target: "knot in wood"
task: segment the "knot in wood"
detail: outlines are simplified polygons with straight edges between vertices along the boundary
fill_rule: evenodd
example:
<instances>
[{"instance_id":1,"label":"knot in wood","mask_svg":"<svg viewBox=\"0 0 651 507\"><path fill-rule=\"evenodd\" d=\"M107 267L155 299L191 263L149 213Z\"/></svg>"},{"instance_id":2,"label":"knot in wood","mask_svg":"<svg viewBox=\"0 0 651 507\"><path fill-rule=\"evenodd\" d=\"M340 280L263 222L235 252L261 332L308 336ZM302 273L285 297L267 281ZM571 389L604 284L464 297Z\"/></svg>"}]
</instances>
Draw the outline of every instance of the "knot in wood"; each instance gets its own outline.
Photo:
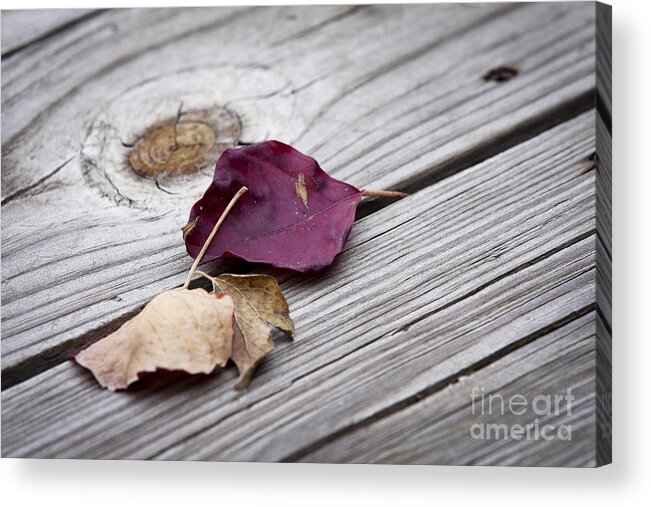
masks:
<instances>
[{"instance_id":1,"label":"knot in wood","mask_svg":"<svg viewBox=\"0 0 651 507\"><path fill-rule=\"evenodd\" d=\"M233 146L238 142L241 132L241 121L235 112L221 107L211 109L180 112L177 116L153 125L142 134L132 148L128 160L131 167L140 176L154 178L163 175L175 176L194 173L214 164L224 150Z\"/></svg>"},{"instance_id":2,"label":"knot in wood","mask_svg":"<svg viewBox=\"0 0 651 507\"><path fill-rule=\"evenodd\" d=\"M500 82L504 82L509 80L518 75L519 71L515 66L498 66L486 72L482 78L485 82L491 81Z\"/></svg>"}]
</instances>

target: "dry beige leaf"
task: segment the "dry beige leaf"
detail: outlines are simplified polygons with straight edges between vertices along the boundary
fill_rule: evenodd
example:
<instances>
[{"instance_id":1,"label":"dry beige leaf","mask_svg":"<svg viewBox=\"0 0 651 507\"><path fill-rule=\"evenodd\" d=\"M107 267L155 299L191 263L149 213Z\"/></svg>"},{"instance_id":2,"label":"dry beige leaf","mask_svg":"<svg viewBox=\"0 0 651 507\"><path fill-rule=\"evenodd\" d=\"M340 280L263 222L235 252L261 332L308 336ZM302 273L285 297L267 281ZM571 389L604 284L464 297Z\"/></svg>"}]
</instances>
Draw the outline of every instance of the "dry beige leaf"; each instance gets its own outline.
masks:
<instances>
[{"instance_id":1,"label":"dry beige leaf","mask_svg":"<svg viewBox=\"0 0 651 507\"><path fill-rule=\"evenodd\" d=\"M235 322L231 357L238 368L240 378L235 388L241 389L247 386L257 365L273 348L271 333L273 327L283 331L291 337L294 333L294 324L289 315L288 305L274 277L263 275L237 275L225 274L214 278L201 273L212 280L215 292L222 292L233 298L235 309Z\"/></svg>"},{"instance_id":2,"label":"dry beige leaf","mask_svg":"<svg viewBox=\"0 0 651 507\"><path fill-rule=\"evenodd\" d=\"M92 371L99 383L110 390L122 389L139 379L139 374L160 370L182 370L192 374L212 372L216 366L224 366L230 358L233 340L233 325L234 303L230 296L219 294L210 294L202 289L172 289L159 294L137 315L128 321L112 334L90 346L74 358L78 363Z\"/></svg>"}]
</instances>

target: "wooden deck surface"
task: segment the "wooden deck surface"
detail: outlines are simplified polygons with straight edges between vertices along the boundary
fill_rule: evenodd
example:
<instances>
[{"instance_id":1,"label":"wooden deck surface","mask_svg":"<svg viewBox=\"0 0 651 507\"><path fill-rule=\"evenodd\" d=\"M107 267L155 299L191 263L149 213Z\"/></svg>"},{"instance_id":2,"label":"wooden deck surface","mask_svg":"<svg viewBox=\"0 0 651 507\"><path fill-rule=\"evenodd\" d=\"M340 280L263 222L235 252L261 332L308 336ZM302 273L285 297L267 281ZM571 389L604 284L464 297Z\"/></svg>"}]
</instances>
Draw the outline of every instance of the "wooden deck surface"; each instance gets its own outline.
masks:
<instances>
[{"instance_id":1,"label":"wooden deck surface","mask_svg":"<svg viewBox=\"0 0 651 507\"><path fill-rule=\"evenodd\" d=\"M610 164L609 143L597 146L597 131L609 137L610 99L596 103L596 65L607 75L610 62L596 62L595 3L471 4L129 10L2 13L2 456L289 461L487 464L593 466L598 463L595 371L599 329L610 331L610 300L609 282L610 222L596 216L596 202L609 206L609 186L595 168L594 155ZM237 371L232 366L207 377L156 379L121 394L102 391L90 374L67 358L121 325L158 292L181 285L190 265L179 230L212 176L212 167L190 177L156 180L140 178L126 162L133 145L148 127L175 116L180 107L187 111L224 106L242 121L237 145L277 138L315 157L329 174L361 187L409 191L405 200L364 202L345 250L330 269L312 276L237 265L276 275L287 298L297 329L295 342L279 340L245 392L232 390ZM468 436L471 423L494 420L470 413L471 388L508 395L560 394L570 387L576 397L572 413L540 419L573 427L572 441L477 441ZM213 261L207 269L218 273L233 266ZM533 413L510 421L530 423Z\"/></svg>"}]
</instances>

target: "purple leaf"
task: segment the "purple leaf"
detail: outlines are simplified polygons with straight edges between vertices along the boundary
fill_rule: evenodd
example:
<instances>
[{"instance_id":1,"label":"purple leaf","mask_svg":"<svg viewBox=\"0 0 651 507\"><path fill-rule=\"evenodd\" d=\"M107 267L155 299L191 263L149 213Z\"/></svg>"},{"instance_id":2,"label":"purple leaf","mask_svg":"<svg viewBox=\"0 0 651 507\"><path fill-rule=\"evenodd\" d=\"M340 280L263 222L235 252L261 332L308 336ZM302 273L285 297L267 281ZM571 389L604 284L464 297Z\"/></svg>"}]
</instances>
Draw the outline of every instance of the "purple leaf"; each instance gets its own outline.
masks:
<instances>
[{"instance_id":1,"label":"purple leaf","mask_svg":"<svg viewBox=\"0 0 651 507\"><path fill-rule=\"evenodd\" d=\"M363 195L359 189L328 176L314 159L281 142L268 141L236 149L226 150L218 160L212 182L203 196L192 208L188 224L184 228L184 237L188 253L195 259L217 220L235 193L244 185L249 188L226 218L210 245L202 261L206 262L224 256L233 256L252 262L258 262L302 272L320 270L331 264L334 258L343 248L354 221L356 208Z\"/></svg>"}]
</instances>

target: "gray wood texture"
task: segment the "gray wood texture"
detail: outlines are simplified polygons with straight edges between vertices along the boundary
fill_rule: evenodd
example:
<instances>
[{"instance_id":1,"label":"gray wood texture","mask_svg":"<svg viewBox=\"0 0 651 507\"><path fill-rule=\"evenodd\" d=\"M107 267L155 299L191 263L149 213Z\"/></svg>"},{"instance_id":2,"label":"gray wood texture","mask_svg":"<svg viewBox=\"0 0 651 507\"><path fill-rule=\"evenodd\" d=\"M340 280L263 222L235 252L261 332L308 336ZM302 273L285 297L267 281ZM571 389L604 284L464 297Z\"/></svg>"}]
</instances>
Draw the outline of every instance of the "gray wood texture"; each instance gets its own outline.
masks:
<instances>
[{"instance_id":1,"label":"gray wood texture","mask_svg":"<svg viewBox=\"0 0 651 507\"><path fill-rule=\"evenodd\" d=\"M100 12L8 55L2 62L2 456L361 462L477 463L594 466L594 390L596 278L595 152L595 14L593 4L525 4L119 10ZM242 119L241 143L279 138L314 156L330 174L362 187L410 190L411 195L399 202L366 202L344 252L326 273L302 276L276 272L298 329L295 343L280 341L245 392L233 391L234 368L202 378L154 379L126 393L101 391L89 373L65 359L117 327L159 291L180 285L190 264L179 234L190 206L210 180L210 169L192 177L154 181L138 177L125 162L134 141L152 124L175 115L180 105L189 110L223 105ZM568 447L559 442L541 451L541 442L482 443L468 438L467 387L474 383L506 393L576 386L575 439ZM516 69L517 75L504 83L483 78L500 65ZM225 267L217 261L207 268L217 272Z\"/></svg>"},{"instance_id":2,"label":"gray wood texture","mask_svg":"<svg viewBox=\"0 0 651 507\"><path fill-rule=\"evenodd\" d=\"M165 457L282 460L321 438L391 407L490 355L594 306L595 259L594 254L594 171L583 172L583 161L594 149L593 111L446 179L359 221L338 263L323 275L279 277L297 325L296 343L281 343L259 371L246 394L232 391L234 371L132 396L101 391L87 372L68 362L3 392L3 411L21 423L3 425L3 446L10 455L109 457ZM50 403L54 411L45 420L41 415Z\"/></svg>"},{"instance_id":3,"label":"gray wood texture","mask_svg":"<svg viewBox=\"0 0 651 507\"><path fill-rule=\"evenodd\" d=\"M27 46L50 36L94 15L98 11L82 9L48 9L46 10L3 10L1 14L1 28L2 36L1 40L3 57Z\"/></svg>"},{"instance_id":4,"label":"gray wood texture","mask_svg":"<svg viewBox=\"0 0 651 507\"><path fill-rule=\"evenodd\" d=\"M590 313L564 325L469 375L459 377L456 382L404 410L353 431L302 457L301 461L340 462L490 465L553 466L594 466L595 418L594 379L591 375L596 365L595 350L595 312ZM523 395L530 399L538 394L563 392L567 385L576 386L573 394L575 398L569 411L561 410L561 417L552 416L538 417L539 424L571 425L573 445L561 440L531 442L524 439L518 441L495 439L468 439L468 415L473 413L471 393L474 387L480 386L488 392L494 391L506 396ZM537 417L534 413L523 419L508 413L503 417L499 400L492 405L493 413L489 415L486 403L483 416L478 402L475 406L475 422L487 424L533 424Z\"/></svg>"},{"instance_id":5,"label":"gray wood texture","mask_svg":"<svg viewBox=\"0 0 651 507\"><path fill-rule=\"evenodd\" d=\"M154 182L137 177L123 162L129 149L123 146L149 125L176 112L181 101L189 108L227 102L243 117L243 142L277 137L316 157L330 174L362 187L415 189L439 175L450 173L517 141L525 133L592 105L594 84L594 30L592 10L572 4L557 7L504 5L477 7L449 4L433 10L431 6L297 9L174 11L121 11L105 13L81 25L68 39L90 39L63 51L48 46L47 53L8 62L3 70L3 290L3 368L32 372L65 359L81 344L104 333L104 327L135 310L166 287L181 284L188 262L177 231L187 221L187 210L209 182L210 173L170 187L174 195L159 190ZM484 72L511 61L521 69L517 79L504 83L482 82ZM215 50L216 40L227 46L228 63ZM119 27L117 35L107 38L105 27ZM196 27L197 18L206 24L205 31ZM29 199L29 221L22 220ZM187 54L191 52L193 65L188 68ZM97 45L91 54L82 48ZM25 248L36 254L24 256Z\"/></svg>"},{"instance_id":6,"label":"gray wood texture","mask_svg":"<svg viewBox=\"0 0 651 507\"><path fill-rule=\"evenodd\" d=\"M596 67L597 114L596 123L596 172L597 236L596 245L597 272L596 299L598 311L597 333L596 394L597 464L604 464L612 462L612 360L612 257L613 253L612 236L612 80L612 9L608 4L596 3L596 48L597 52Z\"/></svg>"}]
</instances>

